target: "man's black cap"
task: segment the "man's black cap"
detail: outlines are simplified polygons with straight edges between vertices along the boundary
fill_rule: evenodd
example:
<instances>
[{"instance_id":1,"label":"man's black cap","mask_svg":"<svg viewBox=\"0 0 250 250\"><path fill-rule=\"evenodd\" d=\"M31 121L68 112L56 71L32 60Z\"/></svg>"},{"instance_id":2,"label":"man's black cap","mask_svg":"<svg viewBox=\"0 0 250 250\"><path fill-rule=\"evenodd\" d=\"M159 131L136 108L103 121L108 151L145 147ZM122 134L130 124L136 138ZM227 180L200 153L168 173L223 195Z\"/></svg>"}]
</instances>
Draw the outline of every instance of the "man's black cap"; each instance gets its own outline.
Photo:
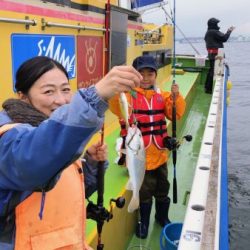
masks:
<instances>
[{"instance_id":1,"label":"man's black cap","mask_svg":"<svg viewBox=\"0 0 250 250\"><path fill-rule=\"evenodd\" d=\"M136 58L133 62L133 64L132 64L135 69L139 71L140 70L144 68L150 68L157 72L158 67L156 62L154 58L152 56L144 55L145 56L140 56Z\"/></svg>"}]
</instances>

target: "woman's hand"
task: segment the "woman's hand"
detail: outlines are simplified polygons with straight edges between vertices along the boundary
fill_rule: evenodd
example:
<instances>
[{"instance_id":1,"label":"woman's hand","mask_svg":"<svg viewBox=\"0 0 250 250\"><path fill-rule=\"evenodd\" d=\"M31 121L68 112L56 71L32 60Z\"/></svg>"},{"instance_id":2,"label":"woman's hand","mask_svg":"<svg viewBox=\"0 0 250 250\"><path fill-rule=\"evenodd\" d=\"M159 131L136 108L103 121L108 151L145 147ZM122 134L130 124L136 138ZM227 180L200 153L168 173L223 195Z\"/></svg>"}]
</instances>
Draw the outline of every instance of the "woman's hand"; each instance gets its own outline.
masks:
<instances>
[{"instance_id":1,"label":"woman's hand","mask_svg":"<svg viewBox=\"0 0 250 250\"><path fill-rule=\"evenodd\" d=\"M105 144L101 145L101 144L100 140L98 143L94 144L91 145L87 150L87 152L92 159L96 161L106 161L107 159L108 152L107 147L107 145Z\"/></svg>"},{"instance_id":2,"label":"woman's hand","mask_svg":"<svg viewBox=\"0 0 250 250\"><path fill-rule=\"evenodd\" d=\"M142 79L142 75L131 66L116 66L111 69L100 81L96 83L95 87L99 96L106 100L119 93L129 91L134 88L140 86L140 82Z\"/></svg>"}]
</instances>

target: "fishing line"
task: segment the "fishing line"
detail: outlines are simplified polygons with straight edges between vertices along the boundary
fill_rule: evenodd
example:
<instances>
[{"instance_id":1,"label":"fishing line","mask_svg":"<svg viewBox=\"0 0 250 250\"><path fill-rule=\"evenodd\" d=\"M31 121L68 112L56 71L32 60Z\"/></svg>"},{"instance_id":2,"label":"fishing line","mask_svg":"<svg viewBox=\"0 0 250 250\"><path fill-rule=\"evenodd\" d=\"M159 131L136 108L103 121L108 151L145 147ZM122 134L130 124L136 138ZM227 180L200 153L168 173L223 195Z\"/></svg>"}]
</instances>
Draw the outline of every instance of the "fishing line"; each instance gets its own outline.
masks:
<instances>
[{"instance_id":1,"label":"fishing line","mask_svg":"<svg viewBox=\"0 0 250 250\"><path fill-rule=\"evenodd\" d=\"M181 34L183 37L188 43L192 48L198 55L201 55L199 51L195 47L186 36L179 26L178 26L175 21L175 25L177 29ZM162 10L163 10L166 16L167 17L170 19L173 24L174 24L173 17L172 8L171 10L170 2L169 4L169 8L171 15L169 15L169 14L165 8L164 7L165 5L162 6ZM165 19L168 20L167 18Z\"/></svg>"},{"instance_id":2,"label":"fishing line","mask_svg":"<svg viewBox=\"0 0 250 250\"><path fill-rule=\"evenodd\" d=\"M134 100L133 100L134 98L136 103L137 101L137 105L138 107L141 106L140 103L138 105L138 101L139 101L136 95L137 95L136 91L135 90L131 90L130 93L130 102L128 102L132 104L130 105L131 111L131 116L133 120L133 125L134 123L137 127L138 122L134 111ZM150 250L152 249L148 247L144 245L143 246L142 238L139 238L139 245L133 245L127 248L127 250L137 250L135 249L142 250ZM141 221L140 205L140 203L139 201L138 213L138 217L137 224L139 224L139 229L141 235L142 224ZM137 63L136 68L138 68L138 60ZM137 1L140 2L140 1L141 0Z\"/></svg>"},{"instance_id":3,"label":"fishing line","mask_svg":"<svg viewBox=\"0 0 250 250\"><path fill-rule=\"evenodd\" d=\"M173 69L173 84L175 84L176 69L175 65L176 67L176 15L175 0L174 0L173 13L173 20L172 18L173 22L173 67L172 65ZM175 95L174 97L174 102L175 100Z\"/></svg>"}]
</instances>

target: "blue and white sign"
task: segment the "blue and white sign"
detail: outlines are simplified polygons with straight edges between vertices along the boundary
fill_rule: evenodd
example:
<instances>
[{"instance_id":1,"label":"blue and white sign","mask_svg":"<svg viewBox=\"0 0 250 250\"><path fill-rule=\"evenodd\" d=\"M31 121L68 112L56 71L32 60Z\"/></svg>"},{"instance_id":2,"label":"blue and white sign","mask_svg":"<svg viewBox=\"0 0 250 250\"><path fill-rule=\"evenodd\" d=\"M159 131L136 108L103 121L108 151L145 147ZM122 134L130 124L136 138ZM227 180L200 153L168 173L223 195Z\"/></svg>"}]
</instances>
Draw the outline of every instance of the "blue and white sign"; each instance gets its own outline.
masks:
<instances>
[{"instance_id":1,"label":"blue and white sign","mask_svg":"<svg viewBox=\"0 0 250 250\"><path fill-rule=\"evenodd\" d=\"M163 0L131 0L131 5L132 9L141 9L142 7L146 8L144 7L151 8L157 6L161 5L159 4L163 2Z\"/></svg>"},{"instance_id":2,"label":"blue and white sign","mask_svg":"<svg viewBox=\"0 0 250 250\"><path fill-rule=\"evenodd\" d=\"M53 35L44 35L36 34L38 35L16 34L12 34L11 38L12 56L12 70L13 82L15 82L15 75L18 68L23 62L33 57L38 56L47 56L59 62L64 66L68 73L70 79L75 78L76 76L76 65L75 56L76 58L75 49L75 36Z\"/></svg>"}]
</instances>

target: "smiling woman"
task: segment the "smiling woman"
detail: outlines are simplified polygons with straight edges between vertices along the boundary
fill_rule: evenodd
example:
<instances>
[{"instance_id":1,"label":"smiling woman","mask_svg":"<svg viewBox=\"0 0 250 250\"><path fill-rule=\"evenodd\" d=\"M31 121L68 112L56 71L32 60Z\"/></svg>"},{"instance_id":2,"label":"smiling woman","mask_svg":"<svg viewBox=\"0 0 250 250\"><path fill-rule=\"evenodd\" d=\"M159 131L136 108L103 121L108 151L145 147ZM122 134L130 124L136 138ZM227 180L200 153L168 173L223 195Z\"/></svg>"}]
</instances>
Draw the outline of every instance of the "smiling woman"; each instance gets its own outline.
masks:
<instances>
[{"instance_id":1,"label":"smiling woman","mask_svg":"<svg viewBox=\"0 0 250 250\"><path fill-rule=\"evenodd\" d=\"M85 154L84 167L79 159L83 152L84 148L91 138L102 126L105 112L108 106L107 100L116 93L138 86L142 76L132 67L128 66L115 67L102 79L93 86L86 89L79 89L76 94L72 95L66 70L61 64L50 58L41 56L30 59L21 65L16 74L16 88L19 98L6 100L3 104L4 109L0 114L0 246L0 250L19 249L34 249L34 245L39 245L39 249L82 249L87 250L91 249L85 242L85 207L84 202L86 185L87 196L96 190L97 166L97 161L105 161L107 156L107 149L105 144L98 143L90 146ZM91 178L83 178L83 172L85 177L89 174Z\"/></svg>"},{"instance_id":2,"label":"smiling woman","mask_svg":"<svg viewBox=\"0 0 250 250\"><path fill-rule=\"evenodd\" d=\"M70 102L72 96L68 78L68 74L62 65L56 61L50 59L46 57L37 57L29 60L21 66L18 70L16 74L16 89L21 100L22 100L30 104L38 110L48 116L56 109L61 106ZM33 70L33 67L35 67L40 70ZM26 78L28 74L30 77Z\"/></svg>"}]
</instances>

